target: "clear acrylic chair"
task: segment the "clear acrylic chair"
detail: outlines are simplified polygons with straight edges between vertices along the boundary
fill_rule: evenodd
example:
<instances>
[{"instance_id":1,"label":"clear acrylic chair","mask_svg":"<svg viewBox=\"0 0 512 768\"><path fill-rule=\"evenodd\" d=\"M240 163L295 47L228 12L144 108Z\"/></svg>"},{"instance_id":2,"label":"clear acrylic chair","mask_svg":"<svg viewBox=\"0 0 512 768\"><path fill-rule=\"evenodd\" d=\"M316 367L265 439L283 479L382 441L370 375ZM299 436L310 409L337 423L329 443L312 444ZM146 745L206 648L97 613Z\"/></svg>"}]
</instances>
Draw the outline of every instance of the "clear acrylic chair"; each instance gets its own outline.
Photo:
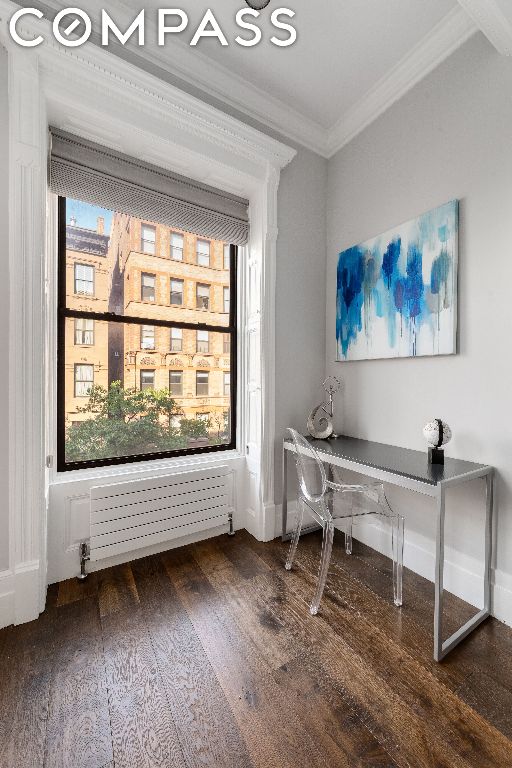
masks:
<instances>
[{"instance_id":1,"label":"clear acrylic chair","mask_svg":"<svg viewBox=\"0 0 512 768\"><path fill-rule=\"evenodd\" d=\"M393 511L388 503L382 483L352 484L337 483L327 479L324 465L311 443L293 429L288 429L294 444L300 494L299 492L297 522L293 534L285 568L290 571L296 552L306 507L324 530L317 588L310 606L311 615L317 614L326 583L331 555L334 532L334 520L344 518L348 521L345 533L345 547L347 554L352 554L352 518L367 515L378 515L389 520L392 532L393 580L394 603L398 606L402 606L402 585L404 518Z\"/></svg>"}]
</instances>

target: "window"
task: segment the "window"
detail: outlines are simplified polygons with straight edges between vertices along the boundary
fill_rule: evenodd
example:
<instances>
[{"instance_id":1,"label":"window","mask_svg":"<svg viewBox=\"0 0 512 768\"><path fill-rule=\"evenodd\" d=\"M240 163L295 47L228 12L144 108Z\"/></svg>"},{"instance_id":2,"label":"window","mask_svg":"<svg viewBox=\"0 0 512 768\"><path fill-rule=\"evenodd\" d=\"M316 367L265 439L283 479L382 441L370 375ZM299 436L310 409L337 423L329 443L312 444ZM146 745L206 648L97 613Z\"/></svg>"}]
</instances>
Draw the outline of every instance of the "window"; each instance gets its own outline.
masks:
<instances>
[{"instance_id":1,"label":"window","mask_svg":"<svg viewBox=\"0 0 512 768\"><path fill-rule=\"evenodd\" d=\"M225 244L224 246L223 253L223 267L226 271L230 269L230 250L231 246L229 244Z\"/></svg>"},{"instance_id":2,"label":"window","mask_svg":"<svg viewBox=\"0 0 512 768\"><path fill-rule=\"evenodd\" d=\"M171 279L170 300L170 304L173 306L183 306L184 285L184 281L176 279Z\"/></svg>"},{"instance_id":3,"label":"window","mask_svg":"<svg viewBox=\"0 0 512 768\"><path fill-rule=\"evenodd\" d=\"M208 310L210 301L210 286L205 284L198 283L196 286L196 308L201 309Z\"/></svg>"},{"instance_id":4,"label":"window","mask_svg":"<svg viewBox=\"0 0 512 768\"><path fill-rule=\"evenodd\" d=\"M75 263L74 268L74 292L77 294L94 295L94 284L95 270L94 266L79 263Z\"/></svg>"},{"instance_id":5,"label":"window","mask_svg":"<svg viewBox=\"0 0 512 768\"><path fill-rule=\"evenodd\" d=\"M196 415L197 420L204 422L208 427L210 424L210 413L208 412L198 412Z\"/></svg>"},{"instance_id":6,"label":"window","mask_svg":"<svg viewBox=\"0 0 512 768\"><path fill-rule=\"evenodd\" d=\"M74 369L74 391L75 397L87 397L94 383L94 366L91 364L75 364Z\"/></svg>"},{"instance_id":7,"label":"window","mask_svg":"<svg viewBox=\"0 0 512 768\"><path fill-rule=\"evenodd\" d=\"M155 289L156 277L154 274L144 273L144 271L141 275L141 300L144 301L155 302Z\"/></svg>"},{"instance_id":8,"label":"window","mask_svg":"<svg viewBox=\"0 0 512 768\"><path fill-rule=\"evenodd\" d=\"M145 224L142 224L141 229L141 251L147 254L155 255L156 249L156 228L153 226Z\"/></svg>"},{"instance_id":9,"label":"window","mask_svg":"<svg viewBox=\"0 0 512 768\"><path fill-rule=\"evenodd\" d=\"M170 371L169 376L169 386L170 394L174 396L183 396L183 371L179 371Z\"/></svg>"},{"instance_id":10,"label":"window","mask_svg":"<svg viewBox=\"0 0 512 768\"><path fill-rule=\"evenodd\" d=\"M172 232L171 235L171 258L176 261L183 261L184 235Z\"/></svg>"},{"instance_id":11,"label":"window","mask_svg":"<svg viewBox=\"0 0 512 768\"><path fill-rule=\"evenodd\" d=\"M143 325L141 327L141 339L140 343L141 349L146 350L155 350L155 326Z\"/></svg>"},{"instance_id":12,"label":"window","mask_svg":"<svg viewBox=\"0 0 512 768\"><path fill-rule=\"evenodd\" d=\"M207 396L209 392L209 373L205 371L196 371L196 396Z\"/></svg>"},{"instance_id":13,"label":"window","mask_svg":"<svg viewBox=\"0 0 512 768\"><path fill-rule=\"evenodd\" d=\"M224 397L224 372L236 371L236 329L229 314L222 312L223 288L231 281L230 309L236 305L236 249L232 246L229 276L221 269L205 272L208 278L186 277L178 260L189 234L174 233L168 223L156 223L152 228L135 216L60 197L59 202L59 270L57 410L57 471L81 469L231 448L236 446L235 374L231 372L231 395ZM139 250L138 237L154 244L153 232L168 233L165 247L177 249L167 254L168 275L156 271L154 254ZM82 224L86 227L100 216L105 225L96 232L85 228L86 236L76 236ZM209 414L212 430L197 429L197 411ZM199 236L201 254L214 254L210 243ZM229 412L228 426L219 430L217 423L225 409ZM215 265L222 268L222 242L216 257ZM76 227L68 223L73 213L77 216ZM215 372L208 364L214 354ZM193 264L190 268L200 274L201 267ZM203 434L201 443L193 436ZM157 235L155 247L160 248Z\"/></svg>"},{"instance_id":14,"label":"window","mask_svg":"<svg viewBox=\"0 0 512 768\"><path fill-rule=\"evenodd\" d=\"M170 337L170 350L173 352L181 352L183 348L183 333L181 328L171 328Z\"/></svg>"},{"instance_id":15,"label":"window","mask_svg":"<svg viewBox=\"0 0 512 768\"><path fill-rule=\"evenodd\" d=\"M225 286L223 289L223 310L225 314L229 314L230 310L230 288Z\"/></svg>"},{"instance_id":16,"label":"window","mask_svg":"<svg viewBox=\"0 0 512 768\"><path fill-rule=\"evenodd\" d=\"M75 319L74 324L74 341L75 345L92 346L94 345L94 320L90 319Z\"/></svg>"},{"instance_id":17,"label":"window","mask_svg":"<svg viewBox=\"0 0 512 768\"><path fill-rule=\"evenodd\" d=\"M140 390L150 390L154 389L155 379L155 370L140 370Z\"/></svg>"},{"instance_id":18,"label":"window","mask_svg":"<svg viewBox=\"0 0 512 768\"><path fill-rule=\"evenodd\" d=\"M210 242L208 241L198 239L196 245L197 265L204 267L210 267Z\"/></svg>"},{"instance_id":19,"label":"window","mask_svg":"<svg viewBox=\"0 0 512 768\"><path fill-rule=\"evenodd\" d=\"M224 372L223 377L223 390L224 396L229 396L230 394L230 372Z\"/></svg>"},{"instance_id":20,"label":"window","mask_svg":"<svg viewBox=\"0 0 512 768\"><path fill-rule=\"evenodd\" d=\"M197 331L196 348L197 353L209 353L209 331L199 330Z\"/></svg>"}]
</instances>

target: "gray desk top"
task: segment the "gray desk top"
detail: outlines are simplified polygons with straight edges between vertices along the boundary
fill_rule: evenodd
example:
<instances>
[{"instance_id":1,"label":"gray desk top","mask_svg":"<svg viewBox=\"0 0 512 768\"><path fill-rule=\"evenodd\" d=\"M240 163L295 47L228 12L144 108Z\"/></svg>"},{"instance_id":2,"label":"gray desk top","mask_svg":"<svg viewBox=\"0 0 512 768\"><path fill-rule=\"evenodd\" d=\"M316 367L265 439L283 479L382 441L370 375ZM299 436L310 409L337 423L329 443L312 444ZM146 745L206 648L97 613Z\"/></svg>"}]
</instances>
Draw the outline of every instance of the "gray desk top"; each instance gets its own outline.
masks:
<instances>
[{"instance_id":1,"label":"gray desk top","mask_svg":"<svg viewBox=\"0 0 512 768\"><path fill-rule=\"evenodd\" d=\"M440 482L452 479L473 471L485 468L486 465L445 457L445 465L432 465L428 464L427 448L424 452L343 436L327 440L316 440L310 437L306 437L315 449L324 454L328 454L369 467L389 472L435 486Z\"/></svg>"}]
</instances>

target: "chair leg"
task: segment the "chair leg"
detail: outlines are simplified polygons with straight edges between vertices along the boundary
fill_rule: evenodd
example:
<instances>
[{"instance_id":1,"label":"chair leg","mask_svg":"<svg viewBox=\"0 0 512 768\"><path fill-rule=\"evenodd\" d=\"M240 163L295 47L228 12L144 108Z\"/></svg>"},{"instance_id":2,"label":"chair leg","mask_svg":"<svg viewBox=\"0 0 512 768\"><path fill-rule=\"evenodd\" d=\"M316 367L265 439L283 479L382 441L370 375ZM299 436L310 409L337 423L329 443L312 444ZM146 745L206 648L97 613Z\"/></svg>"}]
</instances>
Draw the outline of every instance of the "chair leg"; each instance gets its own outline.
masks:
<instances>
[{"instance_id":1,"label":"chair leg","mask_svg":"<svg viewBox=\"0 0 512 768\"><path fill-rule=\"evenodd\" d=\"M345 550L347 555L352 555L352 536L353 518L347 518L347 527L345 531Z\"/></svg>"},{"instance_id":2,"label":"chair leg","mask_svg":"<svg viewBox=\"0 0 512 768\"><path fill-rule=\"evenodd\" d=\"M313 600L310 606L310 614L317 615L319 606L324 590L327 578L332 549L334 533L334 526L332 520L324 522L322 549L317 588Z\"/></svg>"},{"instance_id":3,"label":"chair leg","mask_svg":"<svg viewBox=\"0 0 512 768\"><path fill-rule=\"evenodd\" d=\"M396 606L401 606L403 598L402 589L403 563L404 531L404 517L397 515L391 518L392 528L392 542L393 564L393 580L394 602Z\"/></svg>"},{"instance_id":4,"label":"chair leg","mask_svg":"<svg viewBox=\"0 0 512 768\"><path fill-rule=\"evenodd\" d=\"M299 498L298 505L298 509L296 526L294 530L285 566L285 570L291 570L301 532L304 510L304 502Z\"/></svg>"}]
</instances>

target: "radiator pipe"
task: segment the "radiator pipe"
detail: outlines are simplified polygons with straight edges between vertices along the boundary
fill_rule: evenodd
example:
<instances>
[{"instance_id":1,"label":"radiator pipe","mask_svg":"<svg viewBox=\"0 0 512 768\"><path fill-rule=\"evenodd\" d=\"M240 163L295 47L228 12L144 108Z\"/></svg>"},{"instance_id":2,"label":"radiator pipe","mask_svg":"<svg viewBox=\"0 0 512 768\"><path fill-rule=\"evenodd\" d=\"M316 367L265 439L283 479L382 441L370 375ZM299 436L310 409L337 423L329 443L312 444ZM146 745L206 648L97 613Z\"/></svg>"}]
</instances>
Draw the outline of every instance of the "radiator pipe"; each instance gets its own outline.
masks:
<instances>
[{"instance_id":1,"label":"radiator pipe","mask_svg":"<svg viewBox=\"0 0 512 768\"><path fill-rule=\"evenodd\" d=\"M86 580L88 578L88 574L86 570L86 564L90 559L90 552L88 544L85 541L80 543L79 548L80 568L80 572L78 576L77 575L77 580L82 581Z\"/></svg>"}]
</instances>

